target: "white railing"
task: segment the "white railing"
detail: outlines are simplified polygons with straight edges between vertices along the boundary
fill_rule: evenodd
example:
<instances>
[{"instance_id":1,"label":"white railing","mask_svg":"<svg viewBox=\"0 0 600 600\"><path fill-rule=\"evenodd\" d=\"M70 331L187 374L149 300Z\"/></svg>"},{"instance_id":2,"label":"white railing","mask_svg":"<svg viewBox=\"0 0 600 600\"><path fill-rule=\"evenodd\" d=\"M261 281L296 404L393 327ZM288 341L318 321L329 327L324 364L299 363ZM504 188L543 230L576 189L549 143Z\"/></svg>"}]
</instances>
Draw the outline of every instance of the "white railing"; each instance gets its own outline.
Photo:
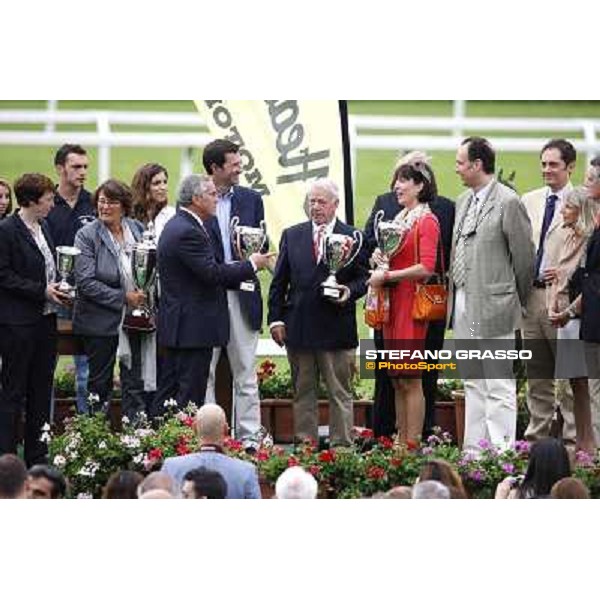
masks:
<instances>
[{"instance_id":1,"label":"white railing","mask_svg":"<svg viewBox=\"0 0 600 600\"><path fill-rule=\"evenodd\" d=\"M174 112L150 112L71 110L57 110L55 104L49 102L47 110L0 110L0 145L58 146L66 142L98 147L98 180L104 180L110 176L111 164L111 148L116 147L166 147L181 148L180 176L185 176L192 171L191 155L194 149L204 146L211 139L200 113ZM457 147L463 137L469 133L488 132L547 134L577 134L572 140L577 149L589 157L600 150L598 135L600 119L568 118L486 118L464 116L464 108L455 105L454 116L448 117L410 116L412 117L350 115L349 124L354 166L356 165L356 151L360 149L389 150L413 149L451 151ZM503 137L490 136L490 140L498 151L538 152L548 137ZM127 132L113 131L113 126L143 126L181 128L177 131ZM94 131L56 131L56 125L94 125ZM40 125L39 131L1 130L4 124Z\"/></svg>"}]
</instances>

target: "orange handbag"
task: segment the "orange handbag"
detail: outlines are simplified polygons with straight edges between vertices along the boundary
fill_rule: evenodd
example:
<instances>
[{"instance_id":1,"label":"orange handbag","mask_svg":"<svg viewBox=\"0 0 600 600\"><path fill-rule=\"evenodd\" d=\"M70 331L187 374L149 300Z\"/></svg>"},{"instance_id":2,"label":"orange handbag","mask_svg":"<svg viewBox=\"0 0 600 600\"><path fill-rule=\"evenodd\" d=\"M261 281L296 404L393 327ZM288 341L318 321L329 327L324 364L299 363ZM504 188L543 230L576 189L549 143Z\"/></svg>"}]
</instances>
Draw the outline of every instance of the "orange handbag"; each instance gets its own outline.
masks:
<instances>
[{"instance_id":1,"label":"orange handbag","mask_svg":"<svg viewBox=\"0 0 600 600\"><path fill-rule=\"evenodd\" d=\"M447 309L448 290L444 264L444 259L443 246L441 246L441 268L442 274L434 273L426 282L417 282L413 304L412 313L412 318L417 321L423 321L427 322L432 321L445 320ZM415 233L416 264L420 264L419 243L418 221ZM441 244L441 235L438 244Z\"/></svg>"}]
</instances>

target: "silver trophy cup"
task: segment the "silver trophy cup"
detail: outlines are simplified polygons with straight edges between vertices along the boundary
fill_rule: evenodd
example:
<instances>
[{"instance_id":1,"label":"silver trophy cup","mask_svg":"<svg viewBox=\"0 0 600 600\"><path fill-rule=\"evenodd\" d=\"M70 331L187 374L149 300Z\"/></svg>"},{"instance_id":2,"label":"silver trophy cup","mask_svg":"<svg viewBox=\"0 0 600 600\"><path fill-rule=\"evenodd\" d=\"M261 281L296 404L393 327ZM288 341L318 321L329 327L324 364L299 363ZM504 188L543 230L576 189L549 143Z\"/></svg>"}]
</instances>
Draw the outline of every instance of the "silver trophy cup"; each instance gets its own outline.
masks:
<instances>
[{"instance_id":1,"label":"silver trophy cup","mask_svg":"<svg viewBox=\"0 0 600 600\"><path fill-rule=\"evenodd\" d=\"M260 252L267 240L266 224L264 220L260 222L260 228L239 225L239 217L235 216L230 221L231 242L234 252L238 260L248 260L252 254ZM245 281L240 284L240 290L250 292L254 292L257 284L253 281Z\"/></svg>"},{"instance_id":2,"label":"silver trophy cup","mask_svg":"<svg viewBox=\"0 0 600 600\"><path fill-rule=\"evenodd\" d=\"M376 241L385 261L385 265L378 265L376 269L383 270L389 270L389 260L398 252L403 239L403 235L401 229L398 224L392 221L391 222L383 221L384 211L380 210L375 216L374 223L374 233Z\"/></svg>"},{"instance_id":3,"label":"silver trophy cup","mask_svg":"<svg viewBox=\"0 0 600 600\"><path fill-rule=\"evenodd\" d=\"M132 275L135 286L140 291L145 292L146 298L151 299L153 293L156 280L157 270L157 249L152 226L144 234L142 240L134 245L131 257ZM136 329L143 331L153 331L155 327L151 300L148 300L146 304L132 311L133 323Z\"/></svg>"},{"instance_id":4,"label":"silver trophy cup","mask_svg":"<svg viewBox=\"0 0 600 600\"><path fill-rule=\"evenodd\" d=\"M76 295L76 288L68 282L69 277L74 273L75 259L81 252L78 248L70 246L59 246L56 248L57 262L57 269L61 279L58 285L58 289L69 296L70 298L74 299Z\"/></svg>"},{"instance_id":5,"label":"silver trophy cup","mask_svg":"<svg viewBox=\"0 0 600 600\"><path fill-rule=\"evenodd\" d=\"M348 266L353 262L358 255L361 249L363 241L363 237L361 231L355 230L352 236L341 234L331 233L326 235L323 240L322 245L321 260L326 265L330 272L329 276L321 285L321 295L325 298L335 300L339 300L343 294L343 290L336 278L336 273Z\"/></svg>"}]
</instances>

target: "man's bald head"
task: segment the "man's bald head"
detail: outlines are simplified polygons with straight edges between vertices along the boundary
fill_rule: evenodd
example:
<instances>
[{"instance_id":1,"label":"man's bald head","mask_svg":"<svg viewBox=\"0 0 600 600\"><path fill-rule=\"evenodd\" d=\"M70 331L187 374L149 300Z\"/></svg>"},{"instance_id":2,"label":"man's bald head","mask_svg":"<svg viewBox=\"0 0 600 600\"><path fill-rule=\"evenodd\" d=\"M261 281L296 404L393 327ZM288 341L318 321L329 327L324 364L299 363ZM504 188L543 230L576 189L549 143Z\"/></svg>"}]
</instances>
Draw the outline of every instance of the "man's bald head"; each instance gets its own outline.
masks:
<instances>
[{"instance_id":1,"label":"man's bald head","mask_svg":"<svg viewBox=\"0 0 600 600\"><path fill-rule=\"evenodd\" d=\"M138 498L150 491L157 490L163 490L172 496L177 496L177 487L173 478L168 473L157 471L149 474L143 481L138 488Z\"/></svg>"},{"instance_id":2,"label":"man's bald head","mask_svg":"<svg viewBox=\"0 0 600 600\"><path fill-rule=\"evenodd\" d=\"M221 444L227 432L227 424L225 412L218 404L204 404L198 411L196 420L196 424L198 436L201 443L208 443Z\"/></svg>"},{"instance_id":3,"label":"man's bald head","mask_svg":"<svg viewBox=\"0 0 600 600\"><path fill-rule=\"evenodd\" d=\"M174 499L174 497L167 491L163 489L154 489L146 492L140 495L139 499L149 499L147 500L156 499Z\"/></svg>"}]
</instances>

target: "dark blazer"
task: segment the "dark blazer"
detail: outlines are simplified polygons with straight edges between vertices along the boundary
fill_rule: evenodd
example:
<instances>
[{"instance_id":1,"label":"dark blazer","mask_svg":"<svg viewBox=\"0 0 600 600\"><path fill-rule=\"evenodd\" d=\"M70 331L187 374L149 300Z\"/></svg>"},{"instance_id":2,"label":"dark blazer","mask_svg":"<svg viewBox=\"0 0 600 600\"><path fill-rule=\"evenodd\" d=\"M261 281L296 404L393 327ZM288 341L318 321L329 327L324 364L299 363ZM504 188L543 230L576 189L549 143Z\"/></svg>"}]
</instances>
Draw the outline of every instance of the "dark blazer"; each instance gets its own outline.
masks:
<instances>
[{"instance_id":1,"label":"dark blazer","mask_svg":"<svg viewBox=\"0 0 600 600\"><path fill-rule=\"evenodd\" d=\"M367 267L367 252L364 245L356 260L352 264L338 272L336 281L349 287L351 292L350 298L344 305L340 306L322 298L320 285L330 273L323 263L316 264L313 252L313 232L311 220L285 229L282 236L278 258L269 293L268 324L279 321L286 323L287 347L299 350L333 350L354 348L358 345L355 302L366 293ZM333 232L349 235L353 235L354 228L337 220Z\"/></svg>"},{"instance_id":2,"label":"dark blazer","mask_svg":"<svg viewBox=\"0 0 600 600\"><path fill-rule=\"evenodd\" d=\"M118 255L106 226L99 219L80 228L75 237L75 246L82 252L75 260L75 280L78 293L73 312L73 330L75 334L101 336L116 336L121 322L123 309L125 302L125 291L121 281ZM143 227L139 222L125 217L125 222L129 227L136 241L142 237Z\"/></svg>"},{"instance_id":3,"label":"dark blazer","mask_svg":"<svg viewBox=\"0 0 600 600\"><path fill-rule=\"evenodd\" d=\"M448 272L449 268L452 239L455 217L455 203L447 198L442 196L437 196L434 201L429 204L430 208L439 221L445 266L445 271ZM376 247L374 231L374 219L379 210L384 210L383 220L390 221L399 213L402 207L398 202L396 194L392 191L377 197L370 215L365 225L364 233L370 256Z\"/></svg>"},{"instance_id":4,"label":"dark blazer","mask_svg":"<svg viewBox=\"0 0 600 600\"><path fill-rule=\"evenodd\" d=\"M229 320L225 288L238 289L240 282L254 278L254 270L249 260L226 265L217 262L212 244L206 231L194 217L186 211L178 210L177 214L165 226L158 245L158 269L161 286L161 297L158 315L158 342L165 347L185 349L217 347L227 345L229 338Z\"/></svg>"},{"instance_id":5,"label":"dark blazer","mask_svg":"<svg viewBox=\"0 0 600 600\"><path fill-rule=\"evenodd\" d=\"M0 222L0 324L26 325L35 323L42 318L47 284L44 258L34 239L18 214L13 214ZM55 248L47 225L42 221L41 226L45 238L54 257Z\"/></svg>"},{"instance_id":6,"label":"dark blazer","mask_svg":"<svg viewBox=\"0 0 600 600\"><path fill-rule=\"evenodd\" d=\"M588 244L585 264L581 280L582 296L580 338L588 342L600 343L600 228L596 227L593 232Z\"/></svg>"},{"instance_id":7,"label":"dark blazer","mask_svg":"<svg viewBox=\"0 0 600 600\"><path fill-rule=\"evenodd\" d=\"M262 199L259 193L246 187L234 186L234 191L231 201L231 218L239 216L239 224L251 227L259 227L261 222L264 218L264 207ZM241 309L247 320L249 326L256 331L261 329L263 318L263 305L260 284L257 277L253 277L256 287L254 292L243 291L239 293ZM219 226L216 215L205 222L214 248L216 260L220 263L224 263L224 253L223 244L226 243L231 246L231 239L223 240ZM232 248L232 255L235 259L236 255Z\"/></svg>"}]
</instances>

